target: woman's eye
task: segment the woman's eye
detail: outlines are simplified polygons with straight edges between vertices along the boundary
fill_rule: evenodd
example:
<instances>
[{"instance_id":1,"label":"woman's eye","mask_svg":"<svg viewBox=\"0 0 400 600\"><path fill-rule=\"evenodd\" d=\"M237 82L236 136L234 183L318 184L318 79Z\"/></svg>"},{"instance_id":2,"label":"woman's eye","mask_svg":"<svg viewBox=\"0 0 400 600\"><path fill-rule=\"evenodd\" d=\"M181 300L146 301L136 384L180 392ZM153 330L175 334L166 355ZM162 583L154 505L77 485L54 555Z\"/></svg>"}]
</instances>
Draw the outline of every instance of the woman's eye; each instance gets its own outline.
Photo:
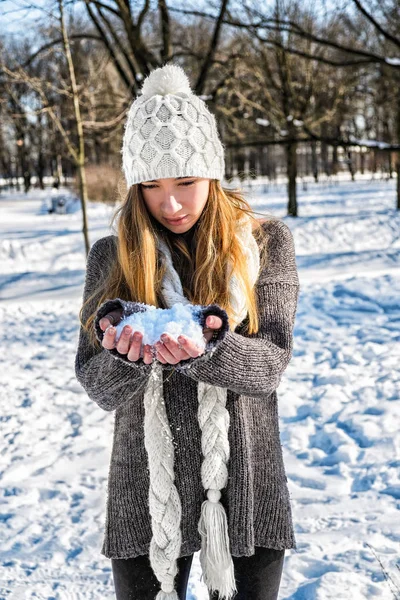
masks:
<instances>
[{"instance_id":1,"label":"woman's eye","mask_svg":"<svg viewBox=\"0 0 400 600\"><path fill-rule=\"evenodd\" d=\"M157 188L158 186L154 184L146 185L141 184L143 189L150 189ZM186 182L183 182L178 185L186 186L189 186L195 183L195 181L190 181Z\"/></svg>"}]
</instances>

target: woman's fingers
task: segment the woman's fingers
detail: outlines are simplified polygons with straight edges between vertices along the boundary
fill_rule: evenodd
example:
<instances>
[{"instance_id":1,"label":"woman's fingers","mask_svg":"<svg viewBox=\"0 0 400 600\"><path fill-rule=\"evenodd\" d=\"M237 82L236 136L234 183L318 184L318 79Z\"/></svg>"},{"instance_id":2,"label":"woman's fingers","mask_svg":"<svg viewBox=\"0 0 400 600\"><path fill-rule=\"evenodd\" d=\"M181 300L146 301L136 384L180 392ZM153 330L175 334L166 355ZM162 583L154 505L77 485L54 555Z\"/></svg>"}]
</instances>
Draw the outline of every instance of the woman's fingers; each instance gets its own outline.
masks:
<instances>
[{"instance_id":1,"label":"woman's fingers","mask_svg":"<svg viewBox=\"0 0 400 600\"><path fill-rule=\"evenodd\" d=\"M164 364L176 364L183 360L190 358L194 358L204 353L204 349L197 346L195 342L186 336L182 335L178 337L178 341L168 334L164 334L160 337L162 341L155 344L155 350L156 358ZM143 334L139 332L135 332L132 336L132 327L128 325L123 328L117 343L115 342L116 334L116 328L112 326L108 325L103 336L102 345L107 349L111 349L116 348L120 354L126 354L128 359L133 362L138 360L141 356ZM143 362L146 364L151 364L154 358L152 348L148 343L143 348ZM222 323L221 318L213 316L217 321L213 323L214 328L221 327Z\"/></svg>"},{"instance_id":2,"label":"woman's fingers","mask_svg":"<svg viewBox=\"0 0 400 600\"><path fill-rule=\"evenodd\" d=\"M120 354L127 354L127 359L133 362L138 360L141 356L141 352L143 336L142 332L135 332L132 336L132 328L129 326L125 326L122 331L117 343L115 346L116 331L115 327L110 327L105 331L102 342L103 347L110 349L116 348ZM151 352L151 347L145 344L143 356L143 360L146 364L150 364L153 359Z\"/></svg>"},{"instance_id":3,"label":"woman's fingers","mask_svg":"<svg viewBox=\"0 0 400 600\"><path fill-rule=\"evenodd\" d=\"M132 327L127 325L123 328L123 329L119 337L116 347L119 353L124 354L128 354L130 346L130 342L132 331Z\"/></svg>"},{"instance_id":4,"label":"woman's fingers","mask_svg":"<svg viewBox=\"0 0 400 600\"><path fill-rule=\"evenodd\" d=\"M198 347L193 340L192 340L186 336L181 335L178 338L179 343L182 345L188 355L188 359L190 357L194 358L204 353L204 349Z\"/></svg>"},{"instance_id":5,"label":"woman's fingers","mask_svg":"<svg viewBox=\"0 0 400 600\"><path fill-rule=\"evenodd\" d=\"M206 323L205 323L207 327L211 327L213 329L218 329L222 327L223 323L221 318L215 315L209 315L206 319Z\"/></svg>"},{"instance_id":6,"label":"woman's fingers","mask_svg":"<svg viewBox=\"0 0 400 600\"><path fill-rule=\"evenodd\" d=\"M161 362L164 364L177 364L179 361L179 359L171 353L171 352L163 343L157 342L155 345L156 354L156 358Z\"/></svg>"},{"instance_id":7,"label":"woman's fingers","mask_svg":"<svg viewBox=\"0 0 400 600\"><path fill-rule=\"evenodd\" d=\"M109 350L114 348L115 346L116 329L114 327L110 326L109 326L105 332L102 341L102 346L107 349Z\"/></svg>"},{"instance_id":8,"label":"woman's fingers","mask_svg":"<svg viewBox=\"0 0 400 600\"><path fill-rule=\"evenodd\" d=\"M143 362L146 364L151 364L153 361L153 357L151 347L148 343L144 346L143 353Z\"/></svg>"},{"instance_id":9,"label":"woman's fingers","mask_svg":"<svg viewBox=\"0 0 400 600\"><path fill-rule=\"evenodd\" d=\"M196 357L203 353L203 349L198 348L194 342L185 336L179 336L178 342L173 338L167 334L163 334L161 337L162 343L158 341L155 345L157 353L157 359L164 363L176 364L182 360L185 360L192 357Z\"/></svg>"},{"instance_id":10,"label":"woman's fingers","mask_svg":"<svg viewBox=\"0 0 400 600\"><path fill-rule=\"evenodd\" d=\"M122 309L118 309L113 311L112 311L100 319L99 324L100 328L104 331L110 325L116 325L120 322L122 315Z\"/></svg>"},{"instance_id":11,"label":"woman's fingers","mask_svg":"<svg viewBox=\"0 0 400 600\"><path fill-rule=\"evenodd\" d=\"M209 342L212 338L215 331L221 328L223 323L221 318L217 316L213 315L209 315L206 319L205 326L203 329L203 334L207 342Z\"/></svg>"},{"instance_id":12,"label":"woman's fingers","mask_svg":"<svg viewBox=\"0 0 400 600\"><path fill-rule=\"evenodd\" d=\"M193 340L183 335L179 336L177 341L168 334L163 334L161 337L161 342L157 342L155 346L157 353L156 358L164 364L176 364L182 360L185 360L189 358L194 358L204 353L204 349L198 347ZM211 329L213 330L221 328L223 323L220 317L213 315L209 315L206 320L206 325L205 329ZM212 332L208 332L204 331L204 336L208 342L212 336Z\"/></svg>"},{"instance_id":13,"label":"woman's fingers","mask_svg":"<svg viewBox=\"0 0 400 600\"><path fill-rule=\"evenodd\" d=\"M129 350L127 354L127 358L132 361L136 361L140 358L143 334L139 332L134 332L134 333L130 341L130 346Z\"/></svg>"},{"instance_id":14,"label":"woman's fingers","mask_svg":"<svg viewBox=\"0 0 400 600\"><path fill-rule=\"evenodd\" d=\"M115 343L116 331L115 327L109 327L104 334L102 345L109 350L116 348L120 354L126 354L128 359L129 360L134 361L139 360L142 347L143 334L136 330L132 336L132 328L130 325L126 325L123 329L116 345Z\"/></svg>"},{"instance_id":15,"label":"woman's fingers","mask_svg":"<svg viewBox=\"0 0 400 600\"><path fill-rule=\"evenodd\" d=\"M155 355L156 359L160 361L163 364L168 364L169 362L166 357L168 355L168 351L164 347L164 345L159 342L155 344Z\"/></svg>"}]
</instances>

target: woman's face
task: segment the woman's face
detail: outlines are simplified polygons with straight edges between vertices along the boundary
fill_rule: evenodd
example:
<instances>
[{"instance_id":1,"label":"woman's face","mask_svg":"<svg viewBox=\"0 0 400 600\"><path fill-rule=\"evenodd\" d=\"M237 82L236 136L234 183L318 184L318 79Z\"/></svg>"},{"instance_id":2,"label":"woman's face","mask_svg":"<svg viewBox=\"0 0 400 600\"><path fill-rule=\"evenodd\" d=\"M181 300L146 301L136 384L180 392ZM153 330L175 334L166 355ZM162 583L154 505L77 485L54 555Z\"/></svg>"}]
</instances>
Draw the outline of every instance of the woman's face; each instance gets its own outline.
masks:
<instances>
[{"instance_id":1,"label":"woman's face","mask_svg":"<svg viewBox=\"0 0 400 600\"><path fill-rule=\"evenodd\" d=\"M151 215L155 218L167 228L176 233L183 233L187 231L194 225L201 215L208 198L210 182L210 179L198 177L179 177L177 178L164 178L156 180L151 180L140 183L145 203Z\"/></svg>"}]
</instances>

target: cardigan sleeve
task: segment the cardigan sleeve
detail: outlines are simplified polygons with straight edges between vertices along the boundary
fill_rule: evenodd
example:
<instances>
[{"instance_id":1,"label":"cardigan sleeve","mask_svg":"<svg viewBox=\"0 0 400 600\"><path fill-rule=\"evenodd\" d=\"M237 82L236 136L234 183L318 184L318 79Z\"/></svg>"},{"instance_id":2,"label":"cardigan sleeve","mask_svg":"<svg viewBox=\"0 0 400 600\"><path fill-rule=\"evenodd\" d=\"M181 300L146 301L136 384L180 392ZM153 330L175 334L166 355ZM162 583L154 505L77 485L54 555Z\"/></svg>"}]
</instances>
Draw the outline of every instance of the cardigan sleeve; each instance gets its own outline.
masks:
<instances>
[{"instance_id":1,"label":"cardigan sleeve","mask_svg":"<svg viewBox=\"0 0 400 600\"><path fill-rule=\"evenodd\" d=\"M270 395L279 385L282 375L290 360L293 348L293 332L299 292L299 280L296 266L293 236L288 226L283 221L275 220L262 225L267 236L265 246L268 259L260 275L256 286L259 314L259 331L255 334L245 334L238 333L243 324L239 324L235 331L229 330L213 350L212 355L202 361L202 356L179 363L175 368L195 380L226 388L236 393L256 397Z\"/></svg>"},{"instance_id":2,"label":"cardigan sleeve","mask_svg":"<svg viewBox=\"0 0 400 600\"><path fill-rule=\"evenodd\" d=\"M152 366L144 363L142 359L135 362L123 360L117 360L118 356L110 353L107 349L94 347L91 343L87 332L80 326L78 345L75 360L75 374L78 381L85 390L90 398L106 411L112 411L125 403L134 401L146 383ZM105 271L104 266L109 262L113 255L115 247L111 235L96 241L91 248L88 256L83 296L83 303L92 294L104 276ZM83 323L98 305L99 295L96 295L86 306L83 312Z\"/></svg>"}]
</instances>

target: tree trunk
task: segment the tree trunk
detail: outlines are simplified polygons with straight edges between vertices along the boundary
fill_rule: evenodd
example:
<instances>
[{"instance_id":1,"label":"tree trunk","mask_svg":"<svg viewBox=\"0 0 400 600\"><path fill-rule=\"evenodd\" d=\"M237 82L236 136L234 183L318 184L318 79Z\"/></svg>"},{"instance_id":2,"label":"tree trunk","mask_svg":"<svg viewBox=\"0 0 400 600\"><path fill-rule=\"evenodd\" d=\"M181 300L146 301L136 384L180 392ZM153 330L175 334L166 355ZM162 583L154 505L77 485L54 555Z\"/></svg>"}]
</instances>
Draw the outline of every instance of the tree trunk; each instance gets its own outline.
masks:
<instances>
[{"instance_id":1,"label":"tree trunk","mask_svg":"<svg viewBox=\"0 0 400 600\"><path fill-rule=\"evenodd\" d=\"M297 152L296 154L297 147L297 143L291 143L286 145L287 171L288 182L287 186L288 192L288 215L293 216L297 216L297 191L296 187L297 171Z\"/></svg>"},{"instance_id":2,"label":"tree trunk","mask_svg":"<svg viewBox=\"0 0 400 600\"><path fill-rule=\"evenodd\" d=\"M28 169L24 171L24 176L23 174L24 180L24 191L26 194L28 193L31 186L31 177L29 169Z\"/></svg>"},{"instance_id":3,"label":"tree trunk","mask_svg":"<svg viewBox=\"0 0 400 600\"><path fill-rule=\"evenodd\" d=\"M63 176L62 163L62 159L61 154L57 154L56 158L57 164L57 177L60 184Z\"/></svg>"},{"instance_id":4,"label":"tree trunk","mask_svg":"<svg viewBox=\"0 0 400 600\"><path fill-rule=\"evenodd\" d=\"M38 152L37 169L37 173L39 184L40 189L44 190L44 180L43 182L45 171L45 166L44 155L42 149L42 147L40 147Z\"/></svg>"},{"instance_id":5,"label":"tree trunk","mask_svg":"<svg viewBox=\"0 0 400 600\"><path fill-rule=\"evenodd\" d=\"M328 147L326 143L327 142L321 142L321 157L322 169L326 176L329 176L330 172L329 166L328 155Z\"/></svg>"},{"instance_id":6,"label":"tree trunk","mask_svg":"<svg viewBox=\"0 0 400 600\"><path fill-rule=\"evenodd\" d=\"M347 162L349 171L351 176L351 180L354 181L355 179L354 167L353 162L352 153L349 149L347 152Z\"/></svg>"},{"instance_id":7,"label":"tree trunk","mask_svg":"<svg viewBox=\"0 0 400 600\"><path fill-rule=\"evenodd\" d=\"M236 166L236 174L240 180L242 182L245 178L245 168L246 168L244 151L243 150L239 150L235 158L237 159L235 160Z\"/></svg>"},{"instance_id":8,"label":"tree trunk","mask_svg":"<svg viewBox=\"0 0 400 600\"><path fill-rule=\"evenodd\" d=\"M318 163L317 149L317 145L315 141L311 141L311 150L312 170L313 176L316 183L318 183L319 176Z\"/></svg>"},{"instance_id":9,"label":"tree trunk","mask_svg":"<svg viewBox=\"0 0 400 600\"><path fill-rule=\"evenodd\" d=\"M87 207L87 192L86 179L84 167L85 163L85 156L84 135L79 102L79 93L76 79L74 66L66 27L64 19L63 0L59 0L60 20L62 32L64 49L66 55L71 83L71 87L73 98L74 110L78 137L79 147L76 163L78 168L79 178L80 196L82 211L82 230L85 244L86 256L90 253L90 245L88 233L87 214L86 205Z\"/></svg>"},{"instance_id":10,"label":"tree trunk","mask_svg":"<svg viewBox=\"0 0 400 600\"><path fill-rule=\"evenodd\" d=\"M79 183L80 195L81 200L82 212L82 218L83 224L82 230L84 235L86 254L88 254L90 249L88 234L88 230L87 211L86 209L87 205L87 186L85 169L84 164L78 164Z\"/></svg>"},{"instance_id":11,"label":"tree trunk","mask_svg":"<svg viewBox=\"0 0 400 600\"><path fill-rule=\"evenodd\" d=\"M30 168L25 143L23 138L18 139L19 143L17 149L18 163L20 170L20 172L23 178L24 184L24 192L28 193L30 186L31 175L30 174ZM18 181L18 190L20 189Z\"/></svg>"},{"instance_id":12,"label":"tree trunk","mask_svg":"<svg viewBox=\"0 0 400 600\"><path fill-rule=\"evenodd\" d=\"M333 146L332 155L332 167L331 171L332 175L336 175L338 172L338 149L337 145L335 145Z\"/></svg>"},{"instance_id":13,"label":"tree trunk","mask_svg":"<svg viewBox=\"0 0 400 600\"><path fill-rule=\"evenodd\" d=\"M393 179L393 157L391 152L388 152L388 167L389 179Z\"/></svg>"}]
</instances>

